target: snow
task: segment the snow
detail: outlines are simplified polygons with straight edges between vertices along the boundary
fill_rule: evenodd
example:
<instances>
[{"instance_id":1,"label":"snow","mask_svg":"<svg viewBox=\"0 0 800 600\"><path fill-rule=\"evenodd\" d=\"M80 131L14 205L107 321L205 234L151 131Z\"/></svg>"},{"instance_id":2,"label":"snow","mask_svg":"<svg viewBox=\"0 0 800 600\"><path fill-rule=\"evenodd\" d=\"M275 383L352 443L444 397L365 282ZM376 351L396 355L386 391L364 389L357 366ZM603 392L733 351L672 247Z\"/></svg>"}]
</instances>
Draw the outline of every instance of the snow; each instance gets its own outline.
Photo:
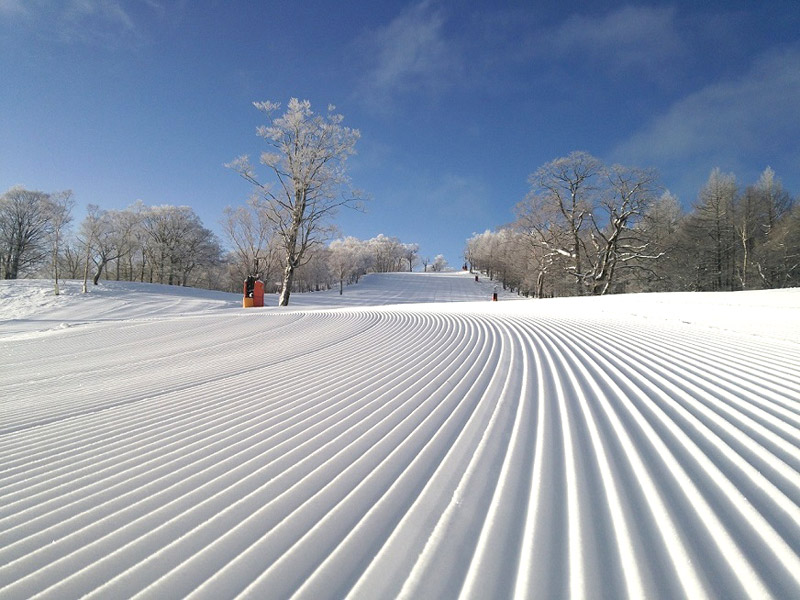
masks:
<instances>
[{"instance_id":1,"label":"snow","mask_svg":"<svg viewBox=\"0 0 800 600\"><path fill-rule=\"evenodd\" d=\"M56 298L48 281L0 281L0 598L303 598L800 597L800 289L708 294L652 294L525 301L499 289L500 302L489 302L495 284L463 273L369 275L339 297L338 290L292 295L290 308L242 309L239 295L144 284L104 282L83 296L79 282L67 281Z\"/></svg>"}]
</instances>

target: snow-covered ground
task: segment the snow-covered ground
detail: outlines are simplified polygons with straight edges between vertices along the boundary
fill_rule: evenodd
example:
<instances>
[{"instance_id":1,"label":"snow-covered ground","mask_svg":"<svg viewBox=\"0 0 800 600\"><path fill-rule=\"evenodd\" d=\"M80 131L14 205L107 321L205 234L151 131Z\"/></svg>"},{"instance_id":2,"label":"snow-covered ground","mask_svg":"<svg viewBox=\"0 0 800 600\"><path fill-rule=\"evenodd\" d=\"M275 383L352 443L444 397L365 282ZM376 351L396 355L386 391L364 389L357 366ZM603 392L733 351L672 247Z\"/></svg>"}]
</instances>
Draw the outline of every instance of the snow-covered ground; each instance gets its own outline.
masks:
<instances>
[{"instance_id":1,"label":"snow-covered ground","mask_svg":"<svg viewBox=\"0 0 800 600\"><path fill-rule=\"evenodd\" d=\"M595 598L799 598L800 583L800 289L716 294L657 294L523 301L500 291L500 302L489 302L494 284L458 273L372 275L345 290L293 296L289 308L241 309L239 295L109 281L81 296L79 282L67 282L58 298L47 281L0 282L0 598L393 598Z\"/></svg>"}]
</instances>

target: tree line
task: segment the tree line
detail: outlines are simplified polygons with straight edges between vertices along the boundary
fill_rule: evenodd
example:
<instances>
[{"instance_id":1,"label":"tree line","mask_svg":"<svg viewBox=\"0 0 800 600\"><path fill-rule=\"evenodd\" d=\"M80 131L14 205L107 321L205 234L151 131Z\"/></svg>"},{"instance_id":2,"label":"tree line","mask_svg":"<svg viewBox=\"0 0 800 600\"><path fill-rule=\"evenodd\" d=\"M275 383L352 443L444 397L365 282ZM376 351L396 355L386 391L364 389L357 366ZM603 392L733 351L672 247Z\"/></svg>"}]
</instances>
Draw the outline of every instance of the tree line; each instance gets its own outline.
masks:
<instances>
[{"instance_id":1,"label":"tree line","mask_svg":"<svg viewBox=\"0 0 800 600\"><path fill-rule=\"evenodd\" d=\"M475 235L466 242L465 257L471 267L483 271L506 287L525 295L539 297L658 291L725 291L800 286L800 209L772 169L767 166L756 183L740 187L734 175L714 168L690 209L685 211L675 197L663 188L655 171L617 165L609 166L586 152L575 152L542 165L529 178L530 190L526 198L515 206L513 222L494 230Z\"/></svg>"},{"instance_id":2,"label":"tree line","mask_svg":"<svg viewBox=\"0 0 800 600\"><path fill-rule=\"evenodd\" d=\"M7 279L32 276L53 277L56 295L60 279L83 279L85 286L106 279L198 287L239 292L244 279L250 275L261 276L269 293L281 292L285 265L281 239L268 214L269 208L263 200L253 198L243 206L226 208L221 224L228 251L214 232L205 227L191 207L166 205L148 206L139 201L122 210L107 210L89 204L84 218L75 229L71 227L75 202L71 192L45 193L16 186L0 195L0 277ZM441 255L432 260L420 256L418 244L401 242L398 238L381 234L368 240L346 237L317 245L295 269L292 291L304 292L325 289L355 283L367 272L410 271L421 265L426 269L443 270L447 263Z\"/></svg>"},{"instance_id":3,"label":"tree line","mask_svg":"<svg viewBox=\"0 0 800 600\"><path fill-rule=\"evenodd\" d=\"M358 282L363 275L372 272L411 271L420 264L424 269L441 270L447 267L444 257L439 254L432 263L429 258L420 256L418 243L402 243L398 238L381 234L368 240L360 240L354 237L340 237L326 244L318 233L314 239L315 243L303 250L302 258L292 267L291 292L317 291L338 286L341 294L345 285ZM286 283L286 239L281 233L281 226L275 223L273 205L269 199L257 194L253 196L242 206L225 208L222 224L223 233L232 249L226 260L230 270L230 279L238 282L250 275L262 278L267 293L282 292Z\"/></svg>"},{"instance_id":4,"label":"tree line","mask_svg":"<svg viewBox=\"0 0 800 600\"><path fill-rule=\"evenodd\" d=\"M223 262L223 251L214 233L205 227L191 207L166 205L148 206L139 201L125 210L106 210L92 204L87 207L86 216L75 231L70 228L75 201L71 192L48 193L30 190L17 186L0 195L0 276L4 279L32 276L53 276L56 294L59 278L84 279L84 287L89 279L96 285L103 275L119 280L211 287Z\"/></svg>"}]
</instances>

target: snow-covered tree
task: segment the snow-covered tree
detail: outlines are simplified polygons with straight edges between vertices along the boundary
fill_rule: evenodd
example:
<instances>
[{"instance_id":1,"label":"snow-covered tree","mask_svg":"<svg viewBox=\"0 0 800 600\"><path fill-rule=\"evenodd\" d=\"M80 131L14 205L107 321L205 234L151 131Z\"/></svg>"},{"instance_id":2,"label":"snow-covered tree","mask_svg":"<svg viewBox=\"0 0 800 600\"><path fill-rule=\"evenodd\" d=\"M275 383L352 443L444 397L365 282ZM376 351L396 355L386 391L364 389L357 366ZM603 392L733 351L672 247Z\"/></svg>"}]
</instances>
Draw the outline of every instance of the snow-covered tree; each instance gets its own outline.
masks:
<instances>
[{"instance_id":1,"label":"snow-covered tree","mask_svg":"<svg viewBox=\"0 0 800 600\"><path fill-rule=\"evenodd\" d=\"M579 296L584 293L586 239L583 233L589 226L594 200L593 192L603 169L602 163L596 158L585 152L574 152L566 157L556 159L542 166L530 176L529 181L532 187L531 198L541 205L536 207L548 213L548 233L563 233L563 236L549 240L542 239L546 243L558 243L551 249L569 257L571 262L570 270L575 279L576 291Z\"/></svg>"},{"instance_id":2,"label":"snow-covered tree","mask_svg":"<svg viewBox=\"0 0 800 600\"><path fill-rule=\"evenodd\" d=\"M71 221L71 212L74 205L74 201L71 190L67 190L50 196L47 209L48 214L48 218L50 222L49 233L52 262L52 273L54 280L54 295L60 295L59 282L59 267L61 256L61 249L66 228Z\"/></svg>"},{"instance_id":3,"label":"snow-covered tree","mask_svg":"<svg viewBox=\"0 0 800 600\"><path fill-rule=\"evenodd\" d=\"M339 294L343 294L344 282L356 282L361 275L366 272L369 261L369 250L368 245L353 237L348 237L332 241L329 246L328 262L334 276L339 283Z\"/></svg>"},{"instance_id":4,"label":"snow-covered tree","mask_svg":"<svg viewBox=\"0 0 800 600\"><path fill-rule=\"evenodd\" d=\"M530 177L531 191L523 202L516 206L517 221L514 226L528 237L529 257L537 263L538 268L552 271L553 265L560 265L573 279L578 294L606 294L621 270L637 267L642 260L657 258L659 254L653 254L649 241L642 237L636 227L650 205L660 193L657 174L653 171L616 165L609 167L585 152L575 152L545 164ZM537 288L541 291L543 282L539 281Z\"/></svg>"},{"instance_id":5,"label":"snow-covered tree","mask_svg":"<svg viewBox=\"0 0 800 600\"><path fill-rule=\"evenodd\" d=\"M102 225L102 212L98 205L90 204L87 207L87 214L80 226L79 241L84 250L83 282L82 287L82 293L88 293L88 278L91 260L96 241L101 233Z\"/></svg>"},{"instance_id":6,"label":"snow-covered tree","mask_svg":"<svg viewBox=\"0 0 800 600\"><path fill-rule=\"evenodd\" d=\"M683 269L677 267L678 263L685 262L689 258L683 255L679 239L679 231L685 215L677 197L666 191L653 201L643 214L641 219L634 227L640 237L648 242L650 255L662 257L657 261L646 260L638 261L637 268L629 279L630 283L628 291L668 291L682 288Z\"/></svg>"},{"instance_id":7,"label":"snow-covered tree","mask_svg":"<svg viewBox=\"0 0 800 600\"><path fill-rule=\"evenodd\" d=\"M373 271L381 273L388 272L395 272L403 270L405 258L406 250L403 243L396 237L389 237L383 234L380 234L375 237L367 241L372 257L372 261L370 266Z\"/></svg>"},{"instance_id":8,"label":"snow-covered tree","mask_svg":"<svg viewBox=\"0 0 800 600\"><path fill-rule=\"evenodd\" d=\"M434 272L442 272L448 269L448 264L445 258L442 254L438 254L434 259L431 267Z\"/></svg>"},{"instance_id":9,"label":"snow-covered tree","mask_svg":"<svg viewBox=\"0 0 800 600\"><path fill-rule=\"evenodd\" d=\"M46 240L51 227L50 214L50 195L44 192L28 190L20 186L15 186L6 191L0 198L0 271L3 279L16 279L27 270L32 269L41 264L48 255L48 246Z\"/></svg>"},{"instance_id":10,"label":"snow-covered tree","mask_svg":"<svg viewBox=\"0 0 800 600\"><path fill-rule=\"evenodd\" d=\"M212 265L220 259L221 250L214 234L203 226L199 218L189 206L181 206L162 205L151 207L143 213L143 226L150 239L149 245L151 269L151 280L154 276L157 281L171 285L187 285L191 273L199 267Z\"/></svg>"},{"instance_id":11,"label":"snow-covered tree","mask_svg":"<svg viewBox=\"0 0 800 600\"><path fill-rule=\"evenodd\" d=\"M660 193L657 175L654 170L633 168L617 165L603 170L604 186L594 208L590 214L591 228L589 235L592 245L592 251L588 253L585 282L593 296L607 293L619 269L636 267L637 261L660 258L661 254L652 252L651 243L635 227Z\"/></svg>"},{"instance_id":12,"label":"snow-covered tree","mask_svg":"<svg viewBox=\"0 0 800 600\"><path fill-rule=\"evenodd\" d=\"M403 245L403 256L408 264L408 268L409 272L413 271L414 266L418 263L419 259L419 245L415 243L408 243Z\"/></svg>"},{"instance_id":13,"label":"snow-covered tree","mask_svg":"<svg viewBox=\"0 0 800 600\"><path fill-rule=\"evenodd\" d=\"M787 245L777 238L787 233L786 227L781 226L792 209L792 199L773 170L768 166L762 173L757 183L747 188L744 199L737 208L737 236L743 248L742 266L743 287L747 287L748 275L748 268L752 263L762 285L769 287L776 287L787 285L782 273Z\"/></svg>"},{"instance_id":14,"label":"snow-covered tree","mask_svg":"<svg viewBox=\"0 0 800 600\"><path fill-rule=\"evenodd\" d=\"M268 125L259 127L257 133L271 149L261 154L260 162L272 173L274 186L259 180L246 155L238 158L228 165L257 188L267 203L267 214L280 236L285 257L283 280L279 303L282 307L288 305L295 271L303 262L313 247L322 243L327 234L326 223L340 206L356 206L358 198L350 189L345 167L347 158L355 152L355 145L360 136L359 131L342 125L343 117L335 112L331 105L326 116L313 113L309 101L291 98L285 113L279 116L274 115L281 105L273 102L257 102L253 105L267 116Z\"/></svg>"},{"instance_id":15,"label":"snow-covered tree","mask_svg":"<svg viewBox=\"0 0 800 600\"><path fill-rule=\"evenodd\" d=\"M234 250L237 279L244 279L249 275L258 276L268 283L279 278L281 256L274 224L268 217L268 207L265 200L257 195L249 199L246 205L235 208L225 208L222 225L224 234Z\"/></svg>"},{"instance_id":16,"label":"snow-covered tree","mask_svg":"<svg viewBox=\"0 0 800 600\"><path fill-rule=\"evenodd\" d=\"M687 255L693 257L692 265L695 274L691 289L714 291L734 289L737 245L734 223L734 206L738 190L734 173L724 173L716 167L711 173L706 183L700 191L694 209L685 222L685 226L682 232Z\"/></svg>"}]
</instances>

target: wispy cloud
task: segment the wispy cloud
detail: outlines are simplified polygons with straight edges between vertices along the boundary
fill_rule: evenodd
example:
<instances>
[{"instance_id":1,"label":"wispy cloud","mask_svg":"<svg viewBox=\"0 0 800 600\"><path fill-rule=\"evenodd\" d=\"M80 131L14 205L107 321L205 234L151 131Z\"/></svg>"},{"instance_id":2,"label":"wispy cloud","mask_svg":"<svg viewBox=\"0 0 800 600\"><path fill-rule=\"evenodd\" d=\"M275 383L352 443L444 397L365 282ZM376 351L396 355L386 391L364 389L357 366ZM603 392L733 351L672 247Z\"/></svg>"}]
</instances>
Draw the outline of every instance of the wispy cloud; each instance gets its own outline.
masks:
<instances>
[{"instance_id":1,"label":"wispy cloud","mask_svg":"<svg viewBox=\"0 0 800 600\"><path fill-rule=\"evenodd\" d=\"M61 28L60 32L63 41L71 42L76 41L88 43L100 43L104 45L112 44L116 40L135 41L140 34L131 16L121 3L115 0L71 0L65 7L61 14Z\"/></svg>"},{"instance_id":2,"label":"wispy cloud","mask_svg":"<svg viewBox=\"0 0 800 600\"><path fill-rule=\"evenodd\" d=\"M614 70L640 69L655 70L663 67L671 60L683 52L683 45L679 31L674 8L666 7L627 6L598 17L572 15L553 31L542 35L540 47L558 55L580 54L589 61L602 63Z\"/></svg>"},{"instance_id":3,"label":"wispy cloud","mask_svg":"<svg viewBox=\"0 0 800 600\"><path fill-rule=\"evenodd\" d=\"M370 102L388 103L394 95L412 92L423 92L435 95L452 84L461 67L457 54L444 35L445 15L443 9L430 0L410 6L384 27L369 33L362 41L361 46L370 63L359 88Z\"/></svg>"},{"instance_id":4,"label":"wispy cloud","mask_svg":"<svg viewBox=\"0 0 800 600\"><path fill-rule=\"evenodd\" d=\"M719 166L729 169L741 167L742 157L750 157L764 164L773 163L775 158L800 164L800 150L797 145L800 134L800 113L797 108L800 97L800 47L796 46L762 54L740 77L710 84L677 101L665 112L657 117L617 147L613 154L619 159L644 164L655 164L667 169L684 164L695 165L707 174L710 167Z\"/></svg>"},{"instance_id":5,"label":"wispy cloud","mask_svg":"<svg viewBox=\"0 0 800 600\"><path fill-rule=\"evenodd\" d=\"M146 37L144 29L134 16L131 3L120 0L29 0L24 3L20 0L0 0L0 18L12 22L17 26L32 29L38 36L68 44L78 43L106 47L115 47L141 43ZM138 5L146 8L150 12L160 16L164 9L161 4L152 0L145 0Z\"/></svg>"},{"instance_id":6,"label":"wispy cloud","mask_svg":"<svg viewBox=\"0 0 800 600\"><path fill-rule=\"evenodd\" d=\"M487 218L491 217L491 207L489 201L491 197L490 186L477 175L452 173L447 172L436 176L436 181L431 181L422 193L423 197L428 197L432 199L432 209L441 217L453 221L460 221L465 216Z\"/></svg>"}]
</instances>

